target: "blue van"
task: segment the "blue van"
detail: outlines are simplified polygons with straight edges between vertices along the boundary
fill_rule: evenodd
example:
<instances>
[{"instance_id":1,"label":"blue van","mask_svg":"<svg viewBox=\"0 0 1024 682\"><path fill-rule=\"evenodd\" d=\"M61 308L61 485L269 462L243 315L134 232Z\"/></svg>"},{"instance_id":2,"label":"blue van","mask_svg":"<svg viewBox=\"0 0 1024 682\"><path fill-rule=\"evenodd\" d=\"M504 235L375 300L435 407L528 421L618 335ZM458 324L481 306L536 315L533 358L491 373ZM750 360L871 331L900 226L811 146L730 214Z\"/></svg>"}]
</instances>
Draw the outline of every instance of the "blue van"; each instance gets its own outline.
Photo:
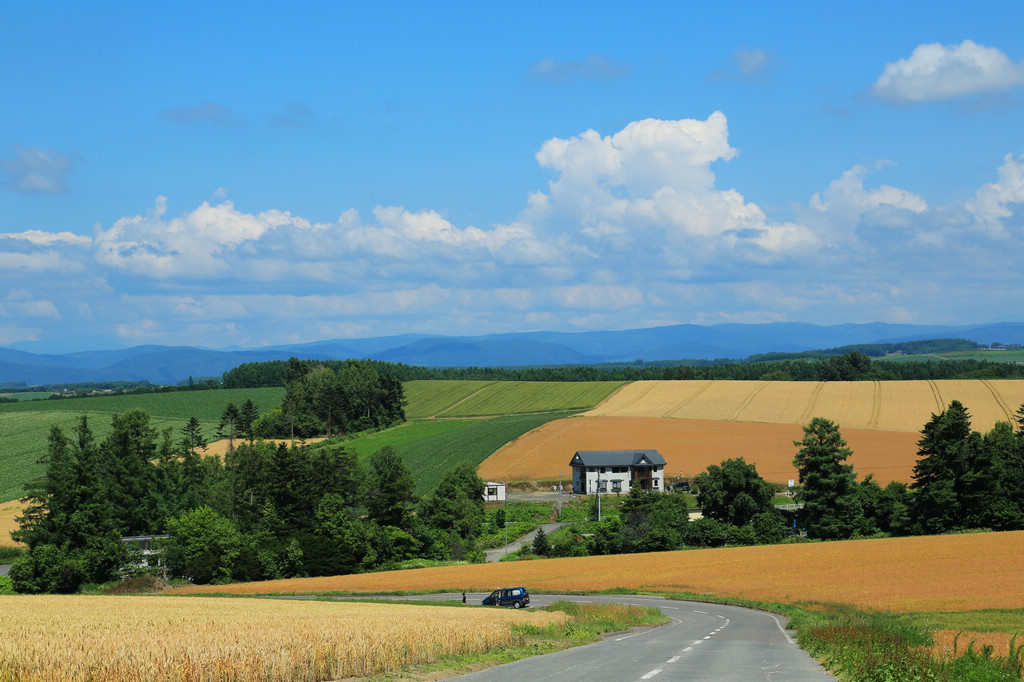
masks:
<instances>
[{"instance_id":1,"label":"blue van","mask_svg":"<svg viewBox=\"0 0 1024 682\"><path fill-rule=\"evenodd\" d=\"M510 606L514 608L522 608L530 603L529 593L525 587L508 588L496 589L487 597L481 602L484 605Z\"/></svg>"}]
</instances>

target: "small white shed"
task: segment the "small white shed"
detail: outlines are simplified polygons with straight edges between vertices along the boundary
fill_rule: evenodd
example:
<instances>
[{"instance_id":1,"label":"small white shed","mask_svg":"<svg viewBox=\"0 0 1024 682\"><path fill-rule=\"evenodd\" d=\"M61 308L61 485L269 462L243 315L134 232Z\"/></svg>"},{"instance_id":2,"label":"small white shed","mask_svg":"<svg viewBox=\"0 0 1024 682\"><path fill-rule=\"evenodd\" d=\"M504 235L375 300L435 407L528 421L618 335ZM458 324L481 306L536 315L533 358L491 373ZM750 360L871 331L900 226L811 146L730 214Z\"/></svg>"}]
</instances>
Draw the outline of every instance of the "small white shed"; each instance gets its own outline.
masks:
<instances>
[{"instance_id":1,"label":"small white shed","mask_svg":"<svg viewBox=\"0 0 1024 682\"><path fill-rule=\"evenodd\" d=\"M506 484L501 482L485 482L484 501L506 501Z\"/></svg>"}]
</instances>

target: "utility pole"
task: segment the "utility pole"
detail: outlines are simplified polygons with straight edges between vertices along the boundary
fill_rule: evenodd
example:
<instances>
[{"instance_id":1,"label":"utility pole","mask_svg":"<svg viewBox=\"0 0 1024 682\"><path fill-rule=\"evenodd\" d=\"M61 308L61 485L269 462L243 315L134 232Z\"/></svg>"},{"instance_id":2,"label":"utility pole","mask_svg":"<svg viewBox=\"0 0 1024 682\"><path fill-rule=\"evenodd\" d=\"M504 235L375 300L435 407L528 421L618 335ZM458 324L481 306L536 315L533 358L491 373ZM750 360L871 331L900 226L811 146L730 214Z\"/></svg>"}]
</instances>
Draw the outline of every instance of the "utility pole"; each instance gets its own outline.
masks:
<instances>
[{"instance_id":1,"label":"utility pole","mask_svg":"<svg viewBox=\"0 0 1024 682\"><path fill-rule=\"evenodd\" d=\"M597 491L597 506L598 512L597 517L597 521L602 522L601 498L601 473L600 468L598 468Z\"/></svg>"}]
</instances>

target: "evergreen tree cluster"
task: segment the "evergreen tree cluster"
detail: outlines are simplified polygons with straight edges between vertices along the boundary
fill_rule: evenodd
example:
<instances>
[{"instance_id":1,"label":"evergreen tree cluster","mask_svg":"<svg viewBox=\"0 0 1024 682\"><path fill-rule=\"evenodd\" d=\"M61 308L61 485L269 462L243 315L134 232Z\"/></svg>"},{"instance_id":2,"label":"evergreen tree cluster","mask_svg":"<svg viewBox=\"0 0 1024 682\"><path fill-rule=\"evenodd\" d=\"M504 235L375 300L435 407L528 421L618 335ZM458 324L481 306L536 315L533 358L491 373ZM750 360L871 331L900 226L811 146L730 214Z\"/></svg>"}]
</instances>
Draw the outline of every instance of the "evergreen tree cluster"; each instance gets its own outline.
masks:
<instances>
[{"instance_id":1,"label":"evergreen tree cluster","mask_svg":"<svg viewBox=\"0 0 1024 682\"><path fill-rule=\"evenodd\" d=\"M291 358L286 365L283 379L286 395L281 405L255 420L253 431L255 435L265 438L304 438L321 435L331 437L338 434L387 427L405 420L404 407L405 403L402 382L391 373L379 373L375 363L351 360L339 363L313 363Z\"/></svg>"},{"instance_id":2,"label":"evergreen tree cluster","mask_svg":"<svg viewBox=\"0 0 1024 682\"><path fill-rule=\"evenodd\" d=\"M170 574L200 583L325 575L374 570L414 558L434 560L483 560L475 541L482 531L484 484L468 464L449 470L434 493L420 501L413 496L414 480L401 458L388 446L370 457L366 468L353 452L329 443L298 447L257 440L242 442L221 459L198 454L204 445L188 423L176 441L169 430L159 432L141 409L114 416L112 434L97 443L85 416L69 437L57 426L50 433L43 477L31 484L26 497L28 504L14 537L28 546L11 569L11 578L18 592L75 592L85 583L102 583L116 578L141 560L134 543L121 541L124 536L168 536L161 559Z\"/></svg>"},{"instance_id":3,"label":"evergreen tree cluster","mask_svg":"<svg viewBox=\"0 0 1024 682\"><path fill-rule=\"evenodd\" d=\"M851 453L834 423L817 417L806 427L804 439L795 443L799 448L794 464L798 469L802 486L796 498L805 505L796 518L810 538L843 539L882 533L890 535L932 534L973 529L1024 530L1024 405L1016 415L1017 430L1008 422L1000 422L984 436L971 428L969 412L955 399L945 411L933 416L923 429L911 486L892 482L883 489L870 476L858 483L852 466L844 463Z\"/></svg>"},{"instance_id":4,"label":"evergreen tree cluster","mask_svg":"<svg viewBox=\"0 0 1024 682\"><path fill-rule=\"evenodd\" d=\"M684 496L645 491L634 485L618 516L598 524L593 533L575 533L551 545L551 556L576 556L654 551L685 548L778 543L799 532L814 540L836 540L875 536L898 536L943 533L977 529L1024 530L1024 406L1017 412L1016 429L1008 422L999 422L987 435L972 431L968 411L956 400L945 411L932 417L922 431L912 485L894 481L882 488L870 475L859 482L852 466L845 461L852 454L835 423L816 417L805 427L803 440L793 442L798 449L793 462L800 476L795 502L803 506L795 512L782 512L773 505L774 487L759 476L754 466L737 457L712 466L693 480L702 517L689 522Z\"/></svg>"}]
</instances>

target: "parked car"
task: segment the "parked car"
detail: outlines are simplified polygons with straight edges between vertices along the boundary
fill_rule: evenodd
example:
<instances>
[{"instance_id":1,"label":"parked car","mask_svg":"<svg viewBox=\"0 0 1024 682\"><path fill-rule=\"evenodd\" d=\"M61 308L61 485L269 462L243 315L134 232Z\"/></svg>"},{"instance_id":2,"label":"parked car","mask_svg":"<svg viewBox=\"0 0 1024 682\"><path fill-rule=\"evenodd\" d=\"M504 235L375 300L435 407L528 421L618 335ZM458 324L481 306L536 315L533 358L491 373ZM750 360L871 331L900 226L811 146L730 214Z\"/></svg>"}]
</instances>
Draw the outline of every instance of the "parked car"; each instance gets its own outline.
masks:
<instances>
[{"instance_id":1,"label":"parked car","mask_svg":"<svg viewBox=\"0 0 1024 682\"><path fill-rule=\"evenodd\" d=\"M679 481L669 485L669 490L675 492L690 492L690 481Z\"/></svg>"},{"instance_id":2,"label":"parked car","mask_svg":"<svg viewBox=\"0 0 1024 682\"><path fill-rule=\"evenodd\" d=\"M530 603L530 597L526 587L515 587L513 588L503 588L494 590L491 594L482 601L482 605L510 606L514 608L522 608Z\"/></svg>"}]
</instances>

